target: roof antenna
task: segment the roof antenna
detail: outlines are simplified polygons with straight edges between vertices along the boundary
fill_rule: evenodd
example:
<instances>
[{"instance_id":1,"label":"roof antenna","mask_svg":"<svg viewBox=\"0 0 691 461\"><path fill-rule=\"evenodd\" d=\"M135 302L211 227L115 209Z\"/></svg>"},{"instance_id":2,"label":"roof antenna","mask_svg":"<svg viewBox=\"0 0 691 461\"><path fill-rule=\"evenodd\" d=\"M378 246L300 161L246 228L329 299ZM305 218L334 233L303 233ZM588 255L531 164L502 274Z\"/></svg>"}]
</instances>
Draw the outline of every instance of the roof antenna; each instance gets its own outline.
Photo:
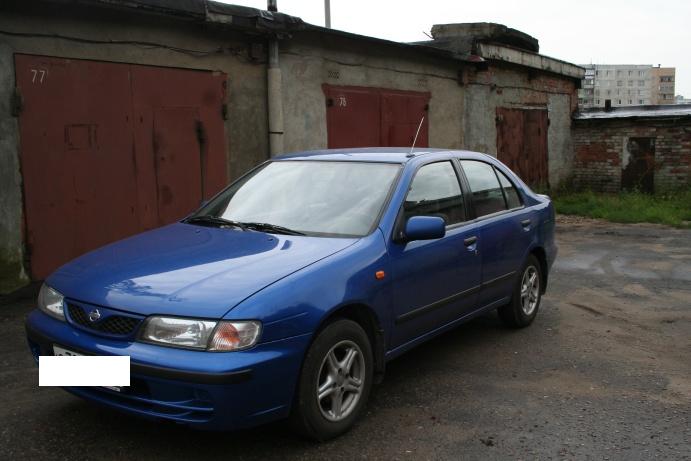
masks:
<instances>
[{"instance_id":1,"label":"roof antenna","mask_svg":"<svg viewBox=\"0 0 691 461\"><path fill-rule=\"evenodd\" d=\"M418 126L417 131L415 135L411 149L407 157L412 157L414 156L413 151L419 134L424 120L425 116L423 115Z\"/></svg>"}]
</instances>

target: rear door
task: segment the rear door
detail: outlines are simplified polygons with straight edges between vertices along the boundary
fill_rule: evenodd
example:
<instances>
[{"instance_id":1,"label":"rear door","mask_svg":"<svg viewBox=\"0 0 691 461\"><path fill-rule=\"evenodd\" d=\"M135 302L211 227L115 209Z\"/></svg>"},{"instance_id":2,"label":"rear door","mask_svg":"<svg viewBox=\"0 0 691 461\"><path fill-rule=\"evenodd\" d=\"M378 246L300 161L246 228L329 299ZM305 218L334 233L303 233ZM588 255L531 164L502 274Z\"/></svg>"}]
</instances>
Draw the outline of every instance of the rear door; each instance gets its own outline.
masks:
<instances>
[{"instance_id":1,"label":"rear door","mask_svg":"<svg viewBox=\"0 0 691 461\"><path fill-rule=\"evenodd\" d=\"M469 187L479 235L479 250L481 257L482 283L478 298L478 306L483 307L493 304L498 305L508 300L526 252L530 244L536 223L533 211L523 205L523 201L517 189L506 175L489 163L473 160L462 160L461 165Z\"/></svg>"},{"instance_id":2,"label":"rear door","mask_svg":"<svg viewBox=\"0 0 691 461\"><path fill-rule=\"evenodd\" d=\"M413 178L399 217L400 224L417 215L443 217L447 223L446 236L440 239L402 243L392 243L390 250L394 272L394 307L395 325L391 346L396 347L457 318L474 305L480 281L479 260L474 242L466 246L466 240L475 236L475 225L467 222L467 215L456 169L450 160L422 165Z\"/></svg>"}]
</instances>

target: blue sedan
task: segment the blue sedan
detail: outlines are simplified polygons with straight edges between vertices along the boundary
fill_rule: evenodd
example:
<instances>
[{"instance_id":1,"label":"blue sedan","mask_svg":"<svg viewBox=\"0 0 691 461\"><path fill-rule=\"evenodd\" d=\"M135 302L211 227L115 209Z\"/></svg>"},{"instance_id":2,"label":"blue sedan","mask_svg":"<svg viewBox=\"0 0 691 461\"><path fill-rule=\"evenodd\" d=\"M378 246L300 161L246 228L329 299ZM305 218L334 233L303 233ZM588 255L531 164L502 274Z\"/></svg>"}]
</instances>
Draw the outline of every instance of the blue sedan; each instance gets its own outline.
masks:
<instances>
[{"instance_id":1,"label":"blue sedan","mask_svg":"<svg viewBox=\"0 0 691 461\"><path fill-rule=\"evenodd\" d=\"M30 349L36 359L41 355L130 355L130 387L66 387L76 396L136 415L208 429L242 428L289 417L296 430L320 441L346 432L362 413L374 382L382 378L386 363L419 344L481 314L497 309L501 320L511 327L525 327L535 320L557 250L554 241L554 209L548 197L533 193L516 175L491 156L466 151L375 148L296 153L273 159L250 171L182 221L128 238L83 255L58 269L45 282L39 294L38 308L30 313L26 325Z\"/></svg>"}]
</instances>

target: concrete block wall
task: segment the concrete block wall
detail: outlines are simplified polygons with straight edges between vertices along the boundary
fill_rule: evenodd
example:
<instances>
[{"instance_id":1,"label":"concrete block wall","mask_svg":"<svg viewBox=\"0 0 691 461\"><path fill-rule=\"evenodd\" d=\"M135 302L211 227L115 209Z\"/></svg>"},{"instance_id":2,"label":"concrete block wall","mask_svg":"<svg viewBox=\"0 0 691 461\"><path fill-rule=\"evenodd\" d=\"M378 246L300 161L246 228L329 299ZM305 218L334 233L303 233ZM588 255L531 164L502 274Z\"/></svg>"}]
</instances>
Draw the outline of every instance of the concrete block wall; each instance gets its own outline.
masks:
<instances>
[{"instance_id":1,"label":"concrete block wall","mask_svg":"<svg viewBox=\"0 0 691 461\"><path fill-rule=\"evenodd\" d=\"M606 120L576 121L574 131L574 160L573 175L574 187L604 192L617 192L621 190L621 182L622 170L628 162L627 144L630 137L655 137L655 160L654 185L656 193L691 186L691 120L677 120L673 121L663 120L655 121L650 119L643 121Z\"/></svg>"},{"instance_id":2,"label":"concrete block wall","mask_svg":"<svg viewBox=\"0 0 691 461\"><path fill-rule=\"evenodd\" d=\"M549 119L548 136L548 174L550 186L555 187L571 176L573 155L572 132L572 115L577 107L576 84L573 80L554 75L537 72L528 72L513 66L492 64L486 71L477 71L472 68L467 69L464 74L464 81L466 89L464 119L464 143L463 148L487 153L496 157L497 150L496 109L500 107L519 108L543 108L547 110Z\"/></svg>"}]
</instances>

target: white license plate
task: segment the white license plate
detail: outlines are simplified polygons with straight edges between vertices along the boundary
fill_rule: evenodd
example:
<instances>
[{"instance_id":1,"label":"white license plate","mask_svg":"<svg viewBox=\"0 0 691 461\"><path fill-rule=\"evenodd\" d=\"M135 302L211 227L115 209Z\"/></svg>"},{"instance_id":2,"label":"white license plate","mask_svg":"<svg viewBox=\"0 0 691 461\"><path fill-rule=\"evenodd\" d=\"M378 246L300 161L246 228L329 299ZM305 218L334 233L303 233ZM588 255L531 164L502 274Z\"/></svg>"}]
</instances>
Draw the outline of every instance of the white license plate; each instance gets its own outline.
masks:
<instances>
[{"instance_id":1,"label":"white license plate","mask_svg":"<svg viewBox=\"0 0 691 461\"><path fill-rule=\"evenodd\" d=\"M61 347L54 344L53 346L54 356L82 356L85 354L78 353ZM117 386L101 386L101 387L117 392L122 392L127 387Z\"/></svg>"},{"instance_id":2,"label":"white license plate","mask_svg":"<svg viewBox=\"0 0 691 461\"><path fill-rule=\"evenodd\" d=\"M83 354L72 351L61 347L56 345L53 345L54 356L83 356Z\"/></svg>"}]
</instances>

